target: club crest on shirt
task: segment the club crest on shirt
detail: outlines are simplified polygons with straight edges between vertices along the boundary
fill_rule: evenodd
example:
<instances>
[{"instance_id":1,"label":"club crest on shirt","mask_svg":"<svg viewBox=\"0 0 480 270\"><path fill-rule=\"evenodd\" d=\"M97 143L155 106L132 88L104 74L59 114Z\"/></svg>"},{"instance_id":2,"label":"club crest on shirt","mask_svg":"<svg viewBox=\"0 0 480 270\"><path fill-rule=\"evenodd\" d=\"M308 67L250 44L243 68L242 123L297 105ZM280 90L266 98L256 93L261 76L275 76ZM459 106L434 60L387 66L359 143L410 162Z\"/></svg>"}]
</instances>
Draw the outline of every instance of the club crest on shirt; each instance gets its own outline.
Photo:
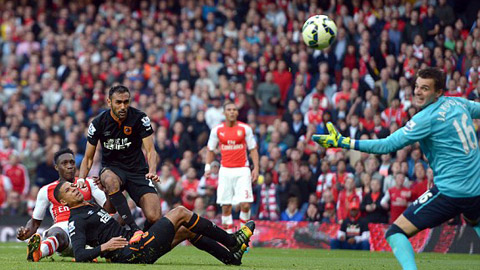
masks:
<instances>
[{"instance_id":1,"label":"club crest on shirt","mask_svg":"<svg viewBox=\"0 0 480 270\"><path fill-rule=\"evenodd\" d=\"M237 134L239 137L242 136L243 132L241 130L237 130Z\"/></svg>"},{"instance_id":2,"label":"club crest on shirt","mask_svg":"<svg viewBox=\"0 0 480 270\"><path fill-rule=\"evenodd\" d=\"M132 131L132 127L126 126L124 126L124 131L125 135L131 135Z\"/></svg>"}]
</instances>

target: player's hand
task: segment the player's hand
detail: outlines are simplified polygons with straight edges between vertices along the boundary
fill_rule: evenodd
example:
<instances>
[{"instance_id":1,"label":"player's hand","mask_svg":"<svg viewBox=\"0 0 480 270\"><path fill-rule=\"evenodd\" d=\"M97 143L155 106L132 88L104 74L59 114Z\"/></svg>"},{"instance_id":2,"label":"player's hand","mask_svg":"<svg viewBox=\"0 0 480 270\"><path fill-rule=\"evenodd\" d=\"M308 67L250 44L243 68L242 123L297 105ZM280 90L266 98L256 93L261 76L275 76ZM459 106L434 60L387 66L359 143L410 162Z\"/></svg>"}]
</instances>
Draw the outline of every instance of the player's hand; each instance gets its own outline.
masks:
<instances>
[{"instance_id":1,"label":"player's hand","mask_svg":"<svg viewBox=\"0 0 480 270\"><path fill-rule=\"evenodd\" d=\"M147 173L145 176L146 178L156 182L159 182L160 180L158 176L159 175L157 175L154 173Z\"/></svg>"},{"instance_id":2,"label":"player's hand","mask_svg":"<svg viewBox=\"0 0 480 270\"><path fill-rule=\"evenodd\" d=\"M205 178L209 178L211 175L211 170L207 170L209 171L205 171L204 174Z\"/></svg>"},{"instance_id":3,"label":"player's hand","mask_svg":"<svg viewBox=\"0 0 480 270\"><path fill-rule=\"evenodd\" d=\"M78 178L76 182L75 183L77 188L82 189L86 188L87 186L85 182L85 179L81 178Z\"/></svg>"},{"instance_id":4,"label":"player's hand","mask_svg":"<svg viewBox=\"0 0 480 270\"><path fill-rule=\"evenodd\" d=\"M339 148L350 149L351 145L350 144L351 140L349 137L345 137L340 134L336 129L330 121L326 125L329 132L329 134L327 135L320 135L316 134L312 135L312 140L320 145L325 148Z\"/></svg>"},{"instance_id":5,"label":"player's hand","mask_svg":"<svg viewBox=\"0 0 480 270\"><path fill-rule=\"evenodd\" d=\"M340 242L341 241L345 241L345 236L343 235L339 237Z\"/></svg>"},{"instance_id":6,"label":"player's hand","mask_svg":"<svg viewBox=\"0 0 480 270\"><path fill-rule=\"evenodd\" d=\"M353 244L357 243L356 242L355 238L351 237L353 238L349 238L347 241L348 243L353 245Z\"/></svg>"},{"instance_id":7,"label":"player's hand","mask_svg":"<svg viewBox=\"0 0 480 270\"><path fill-rule=\"evenodd\" d=\"M114 250L123 248L128 245L128 241L124 237L118 236L119 237L114 237L112 238L107 242L101 245L101 250L102 252L107 251L112 251Z\"/></svg>"},{"instance_id":8,"label":"player's hand","mask_svg":"<svg viewBox=\"0 0 480 270\"><path fill-rule=\"evenodd\" d=\"M19 229L18 227L17 234L17 239L22 240L22 241L27 239L31 236L30 231L29 229L22 226Z\"/></svg>"},{"instance_id":9,"label":"player's hand","mask_svg":"<svg viewBox=\"0 0 480 270\"><path fill-rule=\"evenodd\" d=\"M254 168L251 173L251 177L252 183L256 181L257 181L259 174L259 170L256 168Z\"/></svg>"},{"instance_id":10,"label":"player's hand","mask_svg":"<svg viewBox=\"0 0 480 270\"><path fill-rule=\"evenodd\" d=\"M106 190L101 181L99 177L95 176L91 178L93 179L95 185L102 191L105 192Z\"/></svg>"}]
</instances>

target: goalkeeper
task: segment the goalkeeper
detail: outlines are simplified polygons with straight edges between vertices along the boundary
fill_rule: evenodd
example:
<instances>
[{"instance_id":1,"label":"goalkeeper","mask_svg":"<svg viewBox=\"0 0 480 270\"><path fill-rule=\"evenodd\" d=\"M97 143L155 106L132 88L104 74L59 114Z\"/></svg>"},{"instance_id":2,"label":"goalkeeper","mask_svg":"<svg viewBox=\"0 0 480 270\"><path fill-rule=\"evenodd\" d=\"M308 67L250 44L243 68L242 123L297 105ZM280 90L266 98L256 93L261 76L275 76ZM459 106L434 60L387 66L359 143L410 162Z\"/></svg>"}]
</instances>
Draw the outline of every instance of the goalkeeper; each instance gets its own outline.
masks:
<instances>
[{"instance_id":1,"label":"goalkeeper","mask_svg":"<svg viewBox=\"0 0 480 270\"><path fill-rule=\"evenodd\" d=\"M434 173L434 186L422 195L399 216L387 231L385 236L395 256L405 270L417 269L414 259L414 251L408 239L423 229L437 226L461 213L465 219L480 236L480 153L478 147L478 141L472 119L480 119L480 103L475 102L460 98L443 96L445 81L445 76L442 71L435 68L426 68L418 71L415 83L415 103L421 110L404 126L385 139L371 140L356 140L340 135L331 123L327 123L329 135L313 135L312 139L325 148L329 147L351 149L374 154L383 154L393 152L418 141L421 149L426 156Z\"/></svg>"}]
</instances>

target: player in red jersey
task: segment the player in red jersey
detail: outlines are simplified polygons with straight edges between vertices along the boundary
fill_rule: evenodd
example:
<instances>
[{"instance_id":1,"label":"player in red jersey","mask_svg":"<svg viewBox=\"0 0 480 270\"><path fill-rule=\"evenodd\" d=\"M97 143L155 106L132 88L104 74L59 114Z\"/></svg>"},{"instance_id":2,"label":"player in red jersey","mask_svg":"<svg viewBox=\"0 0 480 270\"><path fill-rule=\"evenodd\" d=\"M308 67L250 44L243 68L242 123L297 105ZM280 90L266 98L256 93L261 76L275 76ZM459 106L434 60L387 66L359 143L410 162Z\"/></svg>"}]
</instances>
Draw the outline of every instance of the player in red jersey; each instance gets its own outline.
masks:
<instances>
[{"instance_id":1,"label":"player in red jersey","mask_svg":"<svg viewBox=\"0 0 480 270\"><path fill-rule=\"evenodd\" d=\"M59 174L59 179L41 188L38 193L35 207L32 217L27 223L25 227L20 227L17 232L17 238L20 240L25 240L29 238L27 260L37 262L42 258L53 255L55 251L59 252L62 256L73 256L71 244L68 231L68 220L70 216L70 208L61 204L54 198L53 193L54 189L60 181L76 182L75 174L76 170L73 151L69 149L63 149L55 153L54 159L55 167ZM97 187L92 179L87 178L85 183L86 187L80 190L86 200L93 200L98 204L111 211L113 210L104 192ZM45 240L42 241L42 237L37 231L41 224L48 206L55 223L42 235Z\"/></svg>"},{"instance_id":2,"label":"player in red jersey","mask_svg":"<svg viewBox=\"0 0 480 270\"><path fill-rule=\"evenodd\" d=\"M231 233L233 229L232 208L232 204L240 204L241 211L239 216L242 227L250 218L250 205L253 201L252 182L257 180L259 172L259 156L255 139L251 127L237 120L239 112L235 104L228 100L224 105L225 122L213 128L211 131L207 147L205 175L208 178L210 174L211 164L215 158L214 150L220 145L220 150L222 158L217 191L217 203L222 206L222 224L226 231ZM247 148L253 161L254 169L250 171L247 155Z\"/></svg>"}]
</instances>

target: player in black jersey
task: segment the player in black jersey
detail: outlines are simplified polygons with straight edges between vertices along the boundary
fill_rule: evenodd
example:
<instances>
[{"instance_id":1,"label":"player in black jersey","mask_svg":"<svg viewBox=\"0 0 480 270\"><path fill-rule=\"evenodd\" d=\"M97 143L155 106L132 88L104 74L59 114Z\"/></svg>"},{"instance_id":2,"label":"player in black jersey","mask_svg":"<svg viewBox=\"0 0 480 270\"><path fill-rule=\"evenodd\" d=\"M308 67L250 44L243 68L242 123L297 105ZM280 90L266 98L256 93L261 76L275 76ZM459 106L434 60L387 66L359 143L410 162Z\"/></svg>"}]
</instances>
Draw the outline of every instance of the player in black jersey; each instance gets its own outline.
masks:
<instances>
[{"instance_id":1,"label":"player in black jersey","mask_svg":"<svg viewBox=\"0 0 480 270\"><path fill-rule=\"evenodd\" d=\"M82 194L74 184L63 181L58 184L53 192L56 200L70 208L69 231L76 262L90 261L99 256L104 257L116 263L153 263L160 257L184 240L188 239L198 248L208 252L226 264L239 265L250 238L253 233L255 226L254 222L250 221L234 234L229 234L207 219L203 218L181 206L172 210L151 226L151 228L143 234L140 241L129 245L127 241L134 233L125 229L102 208L97 205L93 205L85 201ZM86 249L86 245L93 247L93 249Z\"/></svg>"},{"instance_id":2,"label":"player in black jersey","mask_svg":"<svg viewBox=\"0 0 480 270\"><path fill-rule=\"evenodd\" d=\"M161 218L161 208L158 196L152 182L160 180L156 174L157 156L154 146L153 135L153 130L147 115L141 111L130 106L130 90L121 84L110 88L107 101L110 109L99 114L90 124L88 130L86 152L79 171L79 178L82 179L86 177L92 166L97 144L99 140L102 148L102 168L99 178L99 186L103 186L112 203L125 222L136 234L131 240L132 242L140 240L142 232L134 220L122 191L126 189L130 196L142 210L147 220L144 230L148 230L149 226ZM146 151L148 166L142 151L142 144Z\"/></svg>"}]
</instances>

